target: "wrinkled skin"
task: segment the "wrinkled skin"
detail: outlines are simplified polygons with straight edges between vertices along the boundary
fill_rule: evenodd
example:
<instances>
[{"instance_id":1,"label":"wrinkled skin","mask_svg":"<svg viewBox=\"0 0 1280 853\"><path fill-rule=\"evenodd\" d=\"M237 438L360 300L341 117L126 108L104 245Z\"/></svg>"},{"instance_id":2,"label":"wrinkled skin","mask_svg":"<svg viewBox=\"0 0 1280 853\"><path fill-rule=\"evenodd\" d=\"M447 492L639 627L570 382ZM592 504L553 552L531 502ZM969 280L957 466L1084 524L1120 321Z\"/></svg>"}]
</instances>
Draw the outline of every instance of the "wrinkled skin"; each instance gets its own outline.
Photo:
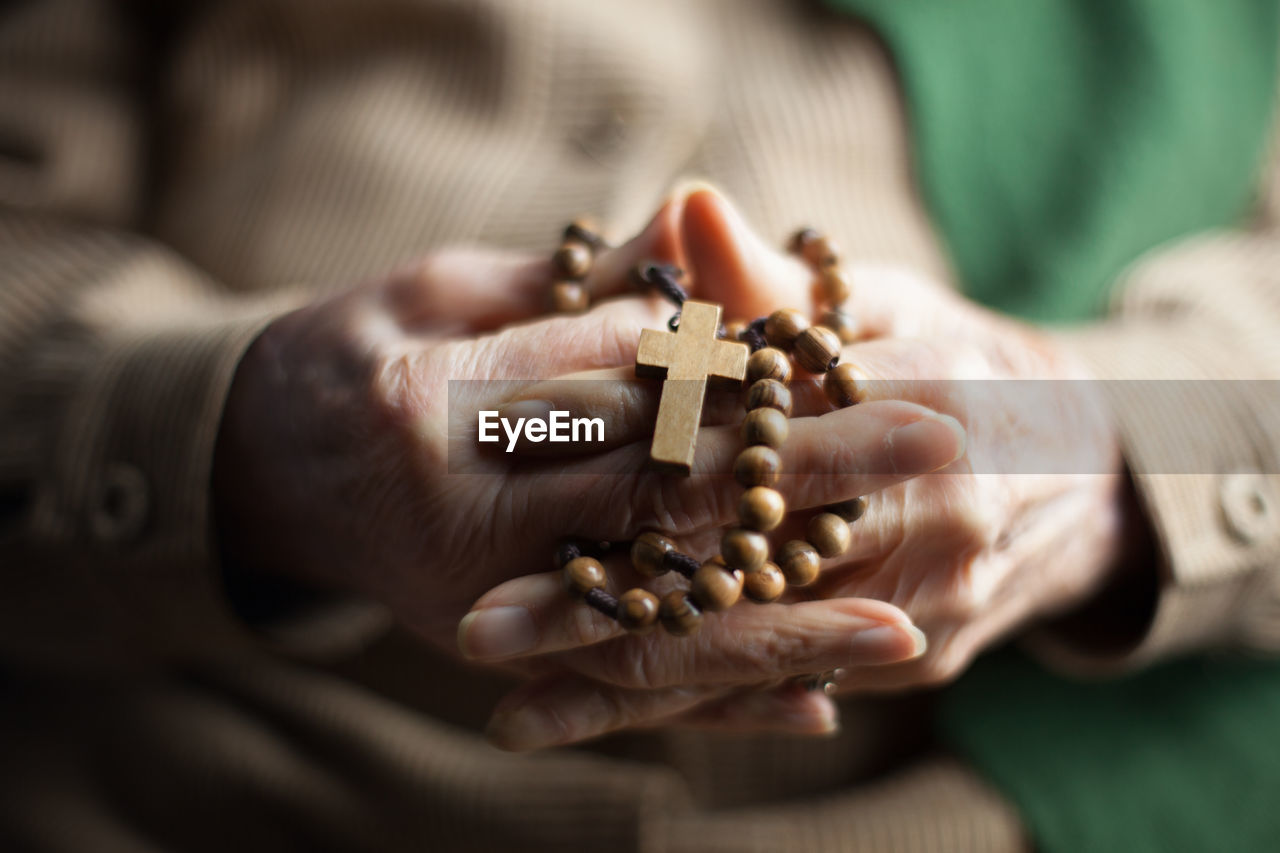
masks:
<instances>
[{"instance_id":1,"label":"wrinkled skin","mask_svg":"<svg viewBox=\"0 0 1280 853\"><path fill-rule=\"evenodd\" d=\"M669 530L687 541L714 542L717 529L733 521L739 487L725 475L739 447L735 416L701 430L698 469L704 475L672 480L643 470L648 436L614 442L600 455L530 460L494 452L473 441L476 408L497 408L533 380L594 370L630 369L641 328L663 326L672 309L655 298L619 297L576 317L542 317L552 272L547 260L487 252L442 252L388 276L310 305L271 323L240 363L224 414L215 461L214 498L223 551L247 573L282 574L315 587L346 591L385 603L412 631L453 652L458 622L485 590L548 568L558 537L569 534L622 541L651 526ZM857 598L738 610L710 623L695 640L681 641L658 634L597 644L599 625L567 601L553 576L550 586L519 605L569 627L565 645L592 645L563 660L538 656L505 666L527 673L550 673L524 690L609 706L611 727L660 721L813 732L830 731L835 714L827 699L783 684L786 677L841 666L874 666L905 660L921 652L919 633L897 607ZM797 422L785 453L791 471L818 471L831 453L869 461L865 473L842 478L793 476L785 490L792 508L814 507L873 491L947 464L963 453L963 433L954 421L915 404L884 401ZM675 196L635 240L598 258L590 286L599 297L626 291L626 272L641 259L671 260L689 269L696 294L724 303L730 315L749 316L785 297L712 273L734 239L717 220L725 203L711 192ZM595 732L531 725L527 718L508 727L536 733L533 745L577 739ZM724 701L733 690L771 684L737 703ZM498 728L494 737L512 748L531 744ZM489 380L455 387L451 406L449 380Z\"/></svg>"},{"instance_id":2,"label":"wrinkled skin","mask_svg":"<svg viewBox=\"0 0 1280 853\"><path fill-rule=\"evenodd\" d=\"M825 562L821 581L805 592L820 597L868 596L905 610L929 639L925 654L887 667L847 667L840 689L880 690L935 685L955 678L982 649L1037 620L1078 606L1108 582L1143 523L1132 511L1117 436L1095 387L1089 381L1019 382L1007 380L1087 380L1088 374L1051 336L973 305L944 287L902 270L850 266L856 290L846 307L860 323L865 340L846 347L841 357L865 374L863 408L891 398L913 402L956 418L969 438L966 455L939 473L914 478L870 495L868 513L854 525L853 545L846 555ZM525 748L579 739L616 728L659 722L687 700L681 691L706 686L690 678L689 654L672 643L648 639L643 664L627 669L602 664L599 645L616 648L613 658L634 661L635 639L617 638L618 628L550 595L554 574L512 580L479 600L476 610L521 603L531 608L541 629L533 654L579 673L581 679L549 689L536 684L507 697L495 718L494 737L502 745ZM775 303L808 310L808 274L799 263L772 250L726 205L707 206L699 212L703 227L723 234L712 257L703 257L701 273L736 291L773 295ZM550 382L525 392L575 411L614 412L616 428L639 440L651 430L651 399L610 399L607 384ZM820 393L800 387L793 426L830 409ZM740 663L744 671L753 671L752 656L778 653L773 647L744 643ZM790 615L808 604L766 608L782 630ZM826 468L832 480L856 477L851 467ZM788 522L775 542L799 534L799 522ZM470 617L462 635L475 628L481 617ZM732 624L736 610L719 620Z\"/></svg>"}]
</instances>

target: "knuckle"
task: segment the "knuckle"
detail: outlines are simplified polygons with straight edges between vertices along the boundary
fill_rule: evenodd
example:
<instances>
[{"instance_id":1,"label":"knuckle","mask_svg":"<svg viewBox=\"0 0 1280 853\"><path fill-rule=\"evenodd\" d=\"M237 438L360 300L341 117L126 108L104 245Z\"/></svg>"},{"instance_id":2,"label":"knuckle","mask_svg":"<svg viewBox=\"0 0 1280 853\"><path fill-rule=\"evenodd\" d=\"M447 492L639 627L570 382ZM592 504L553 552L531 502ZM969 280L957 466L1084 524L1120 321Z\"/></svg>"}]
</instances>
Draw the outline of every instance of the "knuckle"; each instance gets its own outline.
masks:
<instances>
[{"instance_id":1,"label":"knuckle","mask_svg":"<svg viewBox=\"0 0 1280 853\"><path fill-rule=\"evenodd\" d=\"M590 607L576 606L570 609L568 629L566 633L569 643L574 646L582 647L594 645L614 635L616 624L604 618Z\"/></svg>"},{"instance_id":2,"label":"knuckle","mask_svg":"<svg viewBox=\"0 0 1280 853\"><path fill-rule=\"evenodd\" d=\"M951 585L945 612L947 618L958 623L967 623L982 611L986 597L974 581L971 572L963 570L954 574L955 579Z\"/></svg>"},{"instance_id":3,"label":"knuckle","mask_svg":"<svg viewBox=\"0 0 1280 853\"><path fill-rule=\"evenodd\" d=\"M995 547L999 539L1002 526L1000 522L1001 508L995 496L980 493L977 487L971 483L967 483L947 501L948 511L946 517L946 533L957 553L981 552Z\"/></svg>"},{"instance_id":4,"label":"knuckle","mask_svg":"<svg viewBox=\"0 0 1280 853\"><path fill-rule=\"evenodd\" d=\"M620 638L620 641L606 643L600 647L600 656L598 664L598 677L605 682L617 686L640 689L650 689L660 685L656 677L655 662L651 659L657 655L647 638Z\"/></svg>"},{"instance_id":5,"label":"knuckle","mask_svg":"<svg viewBox=\"0 0 1280 853\"><path fill-rule=\"evenodd\" d=\"M371 412L383 427L410 428L424 417L431 407L431 396L426 389L426 383L420 381L415 357L409 352L381 352L371 358L368 399Z\"/></svg>"},{"instance_id":6,"label":"knuckle","mask_svg":"<svg viewBox=\"0 0 1280 853\"><path fill-rule=\"evenodd\" d=\"M398 420L414 408L415 392L411 367L407 354L388 355L380 353L374 360L369 388L370 402L379 414L391 420Z\"/></svg>"},{"instance_id":7,"label":"knuckle","mask_svg":"<svg viewBox=\"0 0 1280 853\"><path fill-rule=\"evenodd\" d=\"M965 669L966 661L952 649L944 649L936 655L927 658L920 664L920 685L927 687L943 687L955 681Z\"/></svg>"},{"instance_id":8,"label":"knuckle","mask_svg":"<svg viewBox=\"0 0 1280 853\"><path fill-rule=\"evenodd\" d=\"M625 527L630 530L656 529L674 533L691 529L710 519L718 519L714 507L721 499L717 490L691 486L690 482L647 473L628 480L629 487L621 490L619 512L626 522Z\"/></svg>"},{"instance_id":9,"label":"knuckle","mask_svg":"<svg viewBox=\"0 0 1280 853\"><path fill-rule=\"evenodd\" d=\"M608 314L602 316L602 327L599 331L599 354L602 364L621 364L633 359L641 328L635 321Z\"/></svg>"},{"instance_id":10,"label":"knuckle","mask_svg":"<svg viewBox=\"0 0 1280 853\"><path fill-rule=\"evenodd\" d=\"M804 662L813 658L817 650L815 640L807 632L789 631L766 631L754 633L742 632L725 645L724 652L733 671L741 674L743 681L766 674L789 673L802 666Z\"/></svg>"},{"instance_id":11,"label":"knuckle","mask_svg":"<svg viewBox=\"0 0 1280 853\"><path fill-rule=\"evenodd\" d=\"M566 317L558 321L553 328L554 337L561 339L564 343L589 356L596 367L606 367L626 364L634 359L637 342L642 326L634 319L606 311L599 311L576 317Z\"/></svg>"}]
</instances>

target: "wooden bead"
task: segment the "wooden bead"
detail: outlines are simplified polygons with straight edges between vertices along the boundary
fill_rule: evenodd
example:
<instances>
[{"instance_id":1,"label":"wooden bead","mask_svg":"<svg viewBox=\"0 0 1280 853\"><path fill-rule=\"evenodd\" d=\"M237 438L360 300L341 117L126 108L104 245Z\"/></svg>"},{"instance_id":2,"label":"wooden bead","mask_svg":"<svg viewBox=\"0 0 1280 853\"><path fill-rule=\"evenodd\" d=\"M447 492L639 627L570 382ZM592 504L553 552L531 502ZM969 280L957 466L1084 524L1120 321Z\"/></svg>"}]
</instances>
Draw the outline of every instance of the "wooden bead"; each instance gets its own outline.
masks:
<instances>
[{"instance_id":1,"label":"wooden bead","mask_svg":"<svg viewBox=\"0 0 1280 853\"><path fill-rule=\"evenodd\" d=\"M590 557L580 556L568 562L562 570L562 576L565 588L573 599L581 599L590 589L601 589L605 587L607 578L603 565L597 560Z\"/></svg>"},{"instance_id":2,"label":"wooden bead","mask_svg":"<svg viewBox=\"0 0 1280 853\"><path fill-rule=\"evenodd\" d=\"M687 636L697 631L703 621L703 613L684 590L673 590L661 598L659 609L659 618L664 628L673 636Z\"/></svg>"},{"instance_id":3,"label":"wooden bead","mask_svg":"<svg viewBox=\"0 0 1280 853\"><path fill-rule=\"evenodd\" d=\"M764 486L773 486L779 478L782 468L781 458L772 448L764 446L753 446L742 451L735 460L733 471L735 479L743 487Z\"/></svg>"},{"instance_id":4,"label":"wooden bead","mask_svg":"<svg viewBox=\"0 0 1280 853\"><path fill-rule=\"evenodd\" d=\"M852 292L852 287L847 275L840 267L833 265L822 268L819 272L817 279L818 289L821 296L828 304L835 306L843 304Z\"/></svg>"},{"instance_id":5,"label":"wooden bead","mask_svg":"<svg viewBox=\"0 0 1280 853\"><path fill-rule=\"evenodd\" d=\"M721 541L720 555L727 567L749 573L757 571L763 566L769 555L768 541L761 533L741 528L734 528L725 533Z\"/></svg>"},{"instance_id":6,"label":"wooden bead","mask_svg":"<svg viewBox=\"0 0 1280 853\"><path fill-rule=\"evenodd\" d=\"M859 337L859 331L852 316L846 311L838 309L826 311L819 322L828 328L832 329L843 344L855 343Z\"/></svg>"},{"instance_id":7,"label":"wooden bead","mask_svg":"<svg viewBox=\"0 0 1280 853\"><path fill-rule=\"evenodd\" d=\"M836 514L825 512L813 517L806 526L806 539L822 557L827 558L838 556L848 550L852 536L848 522Z\"/></svg>"},{"instance_id":8,"label":"wooden bead","mask_svg":"<svg viewBox=\"0 0 1280 853\"><path fill-rule=\"evenodd\" d=\"M777 563L789 585L800 587L807 586L816 580L820 572L820 557L815 548L807 542L800 540L792 540L785 543L779 550L777 557Z\"/></svg>"},{"instance_id":9,"label":"wooden bead","mask_svg":"<svg viewBox=\"0 0 1280 853\"><path fill-rule=\"evenodd\" d=\"M712 559L704 563L694 575L691 582L690 594L697 605L706 611L721 611L732 607L741 597L744 581L743 571L728 569L724 564Z\"/></svg>"},{"instance_id":10,"label":"wooden bead","mask_svg":"<svg viewBox=\"0 0 1280 853\"><path fill-rule=\"evenodd\" d=\"M780 524L786 513L785 501L780 493L770 487L758 486L745 490L740 499L738 509L740 522L744 527L757 531L766 532L774 529Z\"/></svg>"},{"instance_id":11,"label":"wooden bead","mask_svg":"<svg viewBox=\"0 0 1280 853\"><path fill-rule=\"evenodd\" d=\"M553 262L559 274L568 278L577 280L585 277L591 269L593 257L590 247L576 240L571 240L563 243L556 251L553 257Z\"/></svg>"},{"instance_id":12,"label":"wooden bead","mask_svg":"<svg viewBox=\"0 0 1280 853\"><path fill-rule=\"evenodd\" d=\"M634 588L622 594L618 599L617 614L619 624L627 631L633 633L643 633L648 631L657 623L660 603L657 596L645 589Z\"/></svg>"},{"instance_id":13,"label":"wooden bead","mask_svg":"<svg viewBox=\"0 0 1280 853\"><path fill-rule=\"evenodd\" d=\"M567 281L555 282L552 288L551 295L552 310L558 313L579 313L585 311L589 306L589 296L585 287L577 282Z\"/></svg>"},{"instance_id":14,"label":"wooden bead","mask_svg":"<svg viewBox=\"0 0 1280 853\"><path fill-rule=\"evenodd\" d=\"M804 244L801 254L804 260L813 268L817 270L838 264L840 259L840 251L837 243L829 237L820 235Z\"/></svg>"},{"instance_id":15,"label":"wooden bead","mask_svg":"<svg viewBox=\"0 0 1280 853\"><path fill-rule=\"evenodd\" d=\"M837 366L825 375L823 385L825 394L832 404L841 408L854 405L862 401L865 396L865 375L852 364L847 362Z\"/></svg>"},{"instance_id":16,"label":"wooden bead","mask_svg":"<svg viewBox=\"0 0 1280 853\"><path fill-rule=\"evenodd\" d=\"M764 335L770 346L786 350L790 348L799 334L809 327L810 323L804 315L793 309L781 309L770 315L766 321L764 329Z\"/></svg>"},{"instance_id":17,"label":"wooden bead","mask_svg":"<svg viewBox=\"0 0 1280 853\"><path fill-rule=\"evenodd\" d=\"M772 347L765 347L755 352L749 357L747 365L747 381L749 385L764 379L771 379L785 384L790 380L792 371L790 360L784 352Z\"/></svg>"},{"instance_id":18,"label":"wooden bead","mask_svg":"<svg viewBox=\"0 0 1280 853\"><path fill-rule=\"evenodd\" d=\"M669 569L662 564L664 556L675 549L675 543L670 539L655 532L646 532L639 535L633 543L630 554L632 564L637 572L647 577L655 577L666 573Z\"/></svg>"},{"instance_id":19,"label":"wooden bead","mask_svg":"<svg viewBox=\"0 0 1280 853\"><path fill-rule=\"evenodd\" d=\"M730 321L725 324L725 337L730 340L736 341L740 339L741 334L746 330L748 324L744 321L738 320Z\"/></svg>"},{"instance_id":20,"label":"wooden bead","mask_svg":"<svg viewBox=\"0 0 1280 853\"><path fill-rule=\"evenodd\" d=\"M776 600L783 594L787 585L785 576L777 565L771 562L766 562L760 570L745 576L743 591L747 598L758 603L768 603Z\"/></svg>"},{"instance_id":21,"label":"wooden bead","mask_svg":"<svg viewBox=\"0 0 1280 853\"><path fill-rule=\"evenodd\" d=\"M749 411L744 418L741 430L742 439L749 446L762 445L777 449L784 444L789 434L789 421L783 413L773 408L760 408Z\"/></svg>"},{"instance_id":22,"label":"wooden bead","mask_svg":"<svg viewBox=\"0 0 1280 853\"><path fill-rule=\"evenodd\" d=\"M797 230L788 241L787 248L790 253L799 255L803 255L804 250L807 245L821 236L817 230L810 227L805 227Z\"/></svg>"},{"instance_id":23,"label":"wooden bead","mask_svg":"<svg viewBox=\"0 0 1280 853\"><path fill-rule=\"evenodd\" d=\"M791 414L793 405L791 393L787 386L774 379L761 379L750 386L747 397L747 409L753 410L767 407L778 410L787 417Z\"/></svg>"},{"instance_id":24,"label":"wooden bead","mask_svg":"<svg viewBox=\"0 0 1280 853\"><path fill-rule=\"evenodd\" d=\"M826 511L839 516L848 523L856 522L866 511L867 503L865 498L861 497L827 506Z\"/></svg>"},{"instance_id":25,"label":"wooden bead","mask_svg":"<svg viewBox=\"0 0 1280 853\"><path fill-rule=\"evenodd\" d=\"M794 344L795 357L800 366L812 373L824 373L835 367L839 359L841 344L837 335L832 331L822 326L812 326L799 335Z\"/></svg>"}]
</instances>

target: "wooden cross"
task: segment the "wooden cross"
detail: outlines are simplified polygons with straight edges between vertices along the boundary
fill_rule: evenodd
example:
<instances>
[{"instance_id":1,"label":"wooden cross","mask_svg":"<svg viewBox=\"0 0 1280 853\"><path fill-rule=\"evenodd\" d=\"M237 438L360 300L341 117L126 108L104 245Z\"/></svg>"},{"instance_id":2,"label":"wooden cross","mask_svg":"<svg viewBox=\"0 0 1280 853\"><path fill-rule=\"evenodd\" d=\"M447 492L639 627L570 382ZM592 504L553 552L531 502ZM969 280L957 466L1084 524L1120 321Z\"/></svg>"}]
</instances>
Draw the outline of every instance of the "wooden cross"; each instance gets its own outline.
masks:
<instances>
[{"instance_id":1,"label":"wooden cross","mask_svg":"<svg viewBox=\"0 0 1280 853\"><path fill-rule=\"evenodd\" d=\"M734 387L739 387L746 374L748 347L744 344L716 339L722 307L712 303L686 300L682 307L678 329L675 334L651 329L642 330L636 362L637 377L664 378L650 456L657 468L674 473L689 474L693 463L696 440L708 379Z\"/></svg>"}]
</instances>

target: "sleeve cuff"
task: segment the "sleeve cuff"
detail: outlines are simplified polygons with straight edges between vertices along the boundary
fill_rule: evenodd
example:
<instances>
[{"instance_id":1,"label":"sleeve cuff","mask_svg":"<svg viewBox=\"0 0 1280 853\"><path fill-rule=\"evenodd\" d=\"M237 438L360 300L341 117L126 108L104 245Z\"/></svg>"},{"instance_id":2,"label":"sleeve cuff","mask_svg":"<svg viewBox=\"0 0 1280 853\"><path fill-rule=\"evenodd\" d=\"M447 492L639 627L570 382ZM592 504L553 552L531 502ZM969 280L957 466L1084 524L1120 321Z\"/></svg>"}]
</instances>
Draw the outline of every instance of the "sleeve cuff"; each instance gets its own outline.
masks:
<instances>
[{"instance_id":1,"label":"sleeve cuff","mask_svg":"<svg viewBox=\"0 0 1280 853\"><path fill-rule=\"evenodd\" d=\"M1155 536L1158 594L1147 630L1136 645L1109 654L1087 649L1048 629L1033 633L1028 642L1050 665L1080 673L1120 671L1188 651L1250 644L1255 629L1267 630L1268 620L1254 620L1252 604L1258 590L1275 588L1270 569L1280 552L1280 480L1269 463L1267 423L1274 422L1273 383L1238 379L1240 368L1229 349L1187 320L1114 322L1061 337L1093 372L1113 413L1141 507Z\"/></svg>"},{"instance_id":2,"label":"sleeve cuff","mask_svg":"<svg viewBox=\"0 0 1280 853\"><path fill-rule=\"evenodd\" d=\"M281 298L219 305L209 313L218 318L112 334L103 345L94 347L93 363L79 370L65 407L53 450L52 476L38 488L34 517L36 549L43 562L81 588L76 607L30 616L43 624L29 626L55 649L63 641L89 645L73 650L77 658L96 658L99 652L122 654L127 660L220 658L267 645L307 655L333 653L334 647L355 644L382 625L372 610L347 603L308 610L304 618L252 625L239 618L229 599L212 534L210 495L211 466L222 410L237 366L247 348L269 322L293 306L295 299Z\"/></svg>"}]
</instances>

